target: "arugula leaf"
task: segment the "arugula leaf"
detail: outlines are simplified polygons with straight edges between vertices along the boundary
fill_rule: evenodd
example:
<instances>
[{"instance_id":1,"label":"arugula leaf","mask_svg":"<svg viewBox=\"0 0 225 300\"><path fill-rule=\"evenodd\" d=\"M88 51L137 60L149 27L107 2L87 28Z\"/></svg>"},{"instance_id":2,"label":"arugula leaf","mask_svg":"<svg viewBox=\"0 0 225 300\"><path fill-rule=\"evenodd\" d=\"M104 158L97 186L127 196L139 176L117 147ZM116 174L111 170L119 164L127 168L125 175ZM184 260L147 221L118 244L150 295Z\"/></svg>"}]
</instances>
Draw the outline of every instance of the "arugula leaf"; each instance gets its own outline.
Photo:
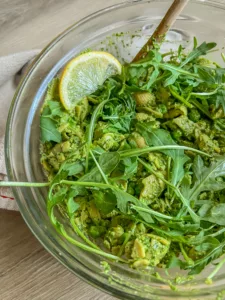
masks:
<instances>
[{"instance_id":1,"label":"arugula leaf","mask_svg":"<svg viewBox=\"0 0 225 300\"><path fill-rule=\"evenodd\" d=\"M99 172L100 173L103 180L106 184L109 184L106 174L105 174L100 165L96 159L92 151L90 149L90 153Z\"/></svg>"},{"instance_id":2,"label":"arugula leaf","mask_svg":"<svg viewBox=\"0 0 225 300\"><path fill-rule=\"evenodd\" d=\"M170 92L172 96L173 96L178 100L185 104L187 107L192 108L192 104L190 103L180 95L177 93L173 87L174 86L170 86L169 89Z\"/></svg>"},{"instance_id":3,"label":"arugula leaf","mask_svg":"<svg viewBox=\"0 0 225 300\"><path fill-rule=\"evenodd\" d=\"M116 174L119 174L115 177L112 177L113 182L114 181L123 180L128 180L128 179L132 178L137 171L138 165L137 157L124 157L126 158L121 158L120 162L117 167L115 171Z\"/></svg>"},{"instance_id":4,"label":"arugula leaf","mask_svg":"<svg viewBox=\"0 0 225 300\"><path fill-rule=\"evenodd\" d=\"M182 194L186 197L186 195L188 195L191 185L192 181L192 179L189 174L186 173L183 178L180 185L180 190Z\"/></svg>"},{"instance_id":5,"label":"arugula leaf","mask_svg":"<svg viewBox=\"0 0 225 300\"><path fill-rule=\"evenodd\" d=\"M79 174L84 171L84 167L81 161L78 161L74 162L67 162L63 165L62 169L63 171L67 171L68 173L67 177L68 176L73 176Z\"/></svg>"},{"instance_id":6,"label":"arugula leaf","mask_svg":"<svg viewBox=\"0 0 225 300\"><path fill-rule=\"evenodd\" d=\"M119 96L121 97L117 100L112 101L105 104L104 109L101 115L103 120L108 121L109 127L108 125L108 130L114 130L119 132L126 133L130 131L131 122L134 117L135 113L135 102L132 96L128 93L126 93L126 96L122 95Z\"/></svg>"},{"instance_id":7,"label":"arugula leaf","mask_svg":"<svg viewBox=\"0 0 225 300\"><path fill-rule=\"evenodd\" d=\"M131 92L142 91L142 88L139 83L141 79L146 77L147 73L147 69L141 66L137 67L135 66L131 66L129 65L125 67L127 75L127 84L129 84L126 88L127 90Z\"/></svg>"},{"instance_id":8,"label":"arugula leaf","mask_svg":"<svg viewBox=\"0 0 225 300\"><path fill-rule=\"evenodd\" d=\"M214 127L217 131L224 132L225 130L225 119L217 119L215 120L214 121Z\"/></svg>"},{"instance_id":9,"label":"arugula leaf","mask_svg":"<svg viewBox=\"0 0 225 300\"><path fill-rule=\"evenodd\" d=\"M101 154L99 158L99 164L101 168L105 175L109 175L116 167L120 160L120 156L118 152L106 152L102 154ZM80 178L79 177L79 181L88 182L102 182L102 177L98 167L94 167L91 171Z\"/></svg>"},{"instance_id":10,"label":"arugula leaf","mask_svg":"<svg viewBox=\"0 0 225 300\"><path fill-rule=\"evenodd\" d=\"M117 201L117 207L122 213L127 214L128 212L128 202L133 203L139 201L136 198L125 192L121 190L116 189L112 189L113 192L116 197Z\"/></svg>"},{"instance_id":11,"label":"arugula leaf","mask_svg":"<svg viewBox=\"0 0 225 300\"><path fill-rule=\"evenodd\" d=\"M176 255L174 254L172 255L171 255L167 263L166 268L169 269L179 267L182 269L183 269L186 264L185 263L185 262L176 257Z\"/></svg>"},{"instance_id":12,"label":"arugula leaf","mask_svg":"<svg viewBox=\"0 0 225 300\"><path fill-rule=\"evenodd\" d=\"M115 186L107 184L95 182L72 181L66 180L62 180L60 183L62 184L81 187L90 188L97 188L105 190L103 191L110 189L116 197L117 204L117 208L124 214L126 214L129 212L129 208L128 204L130 204L131 203L144 208L147 210L148 206L141 202L135 197L129 194ZM153 221L150 215L151 214L151 210L150 209L148 214L148 212L141 212L139 213L142 218L147 221L148 223L150 219L152 223Z\"/></svg>"},{"instance_id":13,"label":"arugula leaf","mask_svg":"<svg viewBox=\"0 0 225 300\"><path fill-rule=\"evenodd\" d=\"M101 154L99 159L99 163L103 170L106 175L109 175L116 167L120 160L120 156L118 152L106 152L102 154Z\"/></svg>"},{"instance_id":14,"label":"arugula leaf","mask_svg":"<svg viewBox=\"0 0 225 300\"><path fill-rule=\"evenodd\" d=\"M70 217L78 210L80 206L79 204L75 202L73 197L72 197L68 199L67 204L67 210Z\"/></svg>"},{"instance_id":15,"label":"arugula leaf","mask_svg":"<svg viewBox=\"0 0 225 300\"><path fill-rule=\"evenodd\" d=\"M165 87L170 85L174 84L179 77L180 75L184 75L184 76L192 78L199 79L199 75L185 70L180 67L176 66L171 63L160 63L159 66L162 69L166 71L169 71L171 75L164 81L164 85Z\"/></svg>"},{"instance_id":16,"label":"arugula leaf","mask_svg":"<svg viewBox=\"0 0 225 300\"><path fill-rule=\"evenodd\" d=\"M190 267L191 271L187 274L191 275L195 275L200 273L205 267L207 265L212 261L216 259L222 255L224 246L225 246L225 242L224 241L221 243L208 253L202 258L196 261L195 262L194 266L188 267L186 268L189 269Z\"/></svg>"},{"instance_id":17,"label":"arugula leaf","mask_svg":"<svg viewBox=\"0 0 225 300\"><path fill-rule=\"evenodd\" d=\"M49 197L48 198L48 210L51 210L51 208L60 203L65 199L65 196L68 190L68 188L67 187L63 187L57 191Z\"/></svg>"},{"instance_id":18,"label":"arugula leaf","mask_svg":"<svg viewBox=\"0 0 225 300\"><path fill-rule=\"evenodd\" d=\"M154 49L149 51L146 57L137 62L133 63L130 64L131 67L138 67L142 66L143 67L149 67L147 66L152 65L159 64L162 60L162 56L158 50L156 49Z\"/></svg>"},{"instance_id":19,"label":"arugula leaf","mask_svg":"<svg viewBox=\"0 0 225 300\"><path fill-rule=\"evenodd\" d=\"M193 50L197 48L198 44L197 38L195 37L193 38L193 42L194 46L193 44Z\"/></svg>"},{"instance_id":20,"label":"arugula leaf","mask_svg":"<svg viewBox=\"0 0 225 300\"><path fill-rule=\"evenodd\" d=\"M153 210L147 206L142 204L141 201L138 205L131 205L131 208L139 213L139 214L143 212L156 217L169 220L173 220L173 217L166 215L163 214ZM141 203L141 206L140 204Z\"/></svg>"},{"instance_id":21,"label":"arugula leaf","mask_svg":"<svg viewBox=\"0 0 225 300\"><path fill-rule=\"evenodd\" d=\"M114 194L107 190L103 192L104 191L97 190L99 191L92 191L92 194L94 198L94 203L101 213L105 214L105 215L110 213L111 212L116 208L117 200Z\"/></svg>"},{"instance_id":22,"label":"arugula leaf","mask_svg":"<svg viewBox=\"0 0 225 300\"><path fill-rule=\"evenodd\" d=\"M199 230L199 225L198 223L194 224L190 223L185 223L184 221L180 222L182 221L176 222L170 221L172 222L166 222L166 224L164 225L166 225L170 228L176 229L176 230L180 232L180 234L192 233L200 231Z\"/></svg>"},{"instance_id":23,"label":"arugula leaf","mask_svg":"<svg viewBox=\"0 0 225 300\"><path fill-rule=\"evenodd\" d=\"M210 237L206 237L203 242L199 244L196 247L195 245L195 250L199 252L203 252L201 251L207 252L212 250L220 245L220 243L216 238L212 237L208 236Z\"/></svg>"},{"instance_id":24,"label":"arugula leaf","mask_svg":"<svg viewBox=\"0 0 225 300\"><path fill-rule=\"evenodd\" d=\"M128 179L132 177L137 171L138 165L137 157L127 157L123 159L122 162L125 168L124 169L124 174L122 178L120 179Z\"/></svg>"},{"instance_id":25,"label":"arugula leaf","mask_svg":"<svg viewBox=\"0 0 225 300\"><path fill-rule=\"evenodd\" d=\"M177 53L177 55L180 61L182 53L184 49L182 45L179 45ZM173 52L172 53L173 55Z\"/></svg>"},{"instance_id":26,"label":"arugula leaf","mask_svg":"<svg viewBox=\"0 0 225 300\"><path fill-rule=\"evenodd\" d=\"M189 211L190 215L195 223L199 223L200 220L196 213L195 213L190 205L189 201L181 194L180 190L164 178L161 173L159 173L153 170L153 169L150 165L146 163L141 159L140 158L138 159L141 164L145 166L145 168L155 175L158 179L159 178L170 187L171 187L177 196L182 202L183 204L183 208L184 206L186 211L186 209ZM182 216L183 215L179 213L177 216L178 217Z\"/></svg>"},{"instance_id":27,"label":"arugula leaf","mask_svg":"<svg viewBox=\"0 0 225 300\"><path fill-rule=\"evenodd\" d=\"M214 102L215 100L215 105L217 109L220 105L225 113L225 90L223 89L219 89L217 93Z\"/></svg>"},{"instance_id":28,"label":"arugula leaf","mask_svg":"<svg viewBox=\"0 0 225 300\"><path fill-rule=\"evenodd\" d=\"M85 169L87 173L88 170L89 162L89 154L92 141L95 127L97 120L105 104L111 100L108 99L103 101L96 107L96 108L93 113L91 119L87 132L87 146L86 161L86 165Z\"/></svg>"},{"instance_id":29,"label":"arugula leaf","mask_svg":"<svg viewBox=\"0 0 225 300\"><path fill-rule=\"evenodd\" d=\"M149 207L144 204L140 202L138 203L138 207L140 207L146 209L146 211L139 209L135 209L138 214L141 218L143 220L148 224L152 224L155 223L150 211L148 212L147 213L148 209L148 208ZM133 207L134 209L134 206Z\"/></svg>"},{"instance_id":30,"label":"arugula leaf","mask_svg":"<svg viewBox=\"0 0 225 300\"><path fill-rule=\"evenodd\" d=\"M191 99L191 103L197 108L210 119L212 119L211 115L208 109L209 108L205 106L195 99ZM197 94L196 97L198 97Z\"/></svg>"},{"instance_id":31,"label":"arugula leaf","mask_svg":"<svg viewBox=\"0 0 225 300\"><path fill-rule=\"evenodd\" d=\"M164 81L164 85L165 87L173 85L175 83L179 76L179 73L175 71L172 71L170 75L171 76L167 76L169 77Z\"/></svg>"},{"instance_id":32,"label":"arugula leaf","mask_svg":"<svg viewBox=\"0 0 225 300\"><path fill-rule=\"evenodd\" d=\"M151 127L151 123L147 123L145 124L141 123L137 123L136 127L138 132L143 136L148 146L158 146L173 145L177 145L172 138L169 132L163 129L155 129ZM177 153L181 152L182 154L182 150L163 150L160 152L164 153L174 159L176 159L177 155Z\"/></svg>"},{"instance_id":33,"label":"arugula leaf","mask_svg":"<svg viewBox=\"0 0 225 300\"><path fill-rule=\"evenodd\" d=\"M178 154L177 158L174 160L172 170L171 178L171 182L174 186L175 185L183 178L185 173L184 170L184 166L185 164L189 159L186 155Z\"/></svg>"},{"instance_id":34,"label":"arugula leaf","mask_svg":"<svg viewBox=\"0 0 225 300\"><path fill-rule=\"evenodd\" d=\"M155 68L150 77L148 80L147 84L145 85L144 86L145 89L148 90L150 89L157 79L160 73L160 72L157 66L155 66Z\"/></svg>"},{"instance_id":35,"label":"arugula leaf","mask_svg":"<svg viewBox=\"0 0 225 300\"><path fill-rule=\"evenodd\" d=\"M71 186L67 194L68 194L68 198L73 198L79 195L82 196L87 196L88 194L86 189L82 186Z\"/></svg>"},{"instance_id":36,"label":"arugula leaf","mask_svg":"<svg viewBox=\"0 0 225 300\"><path fill-rule=\"evenodd\" d=\"M56 123L55 121L48 117L42 115L40 118L41 137L41 141L44 143L47 141L53 141L57 143L60 143L62 139L61 137L61 133L57 130Z\"/></svg>"},{"instance_id":37,"label":"arugula leaf","mask_svg":"<svg viewBox=\"0 0 225 300\"><path fill-rule=\"evenodd\" d=\"M194 46L194 50L190 52L186 59L182 62L180 66L183 67L190 62L194 60L200 56L202 55L206 55L208 51L209 51L216 47L217 44L215 43L209 43L203 42L201 45L196 48ZM196 47L196 42L195 45Z\"/></svg>"},{"instance_id":38,"label":"arugula leaf","mask_svg":"<svg viewBox=\"0 0 225 300\"><path fill-rule=\"evenodd\" d=\"M211 158L211 155L207 154L207 153L191 147L183 146L181 146L176 144L174 145L157 146L153 147L137 148L133 148L129 150L125 150L119 151L121 158L130 157L134 157L149 153L150 152L160 152L165 153L162 151L179 150L188 150L202 155L207 157Z\"/></svg>"},{"instance_id":39,"label":"arugula leaf","mask_svg":"<svg viewBox=\"0 0 225 300\"><path fill-rule=\"evenodd\" d=\"M137 212L144 221L148 223L154 223L154 221L151 216L150 210L148 210L148 206L141 202L136 198L129 194L121 190L116 189L112 189L113 192L117 199L117 207L122 213L127 214L128 212L128 203L137 205L138 206L146 209L147 210L145 211L137 210ZM150 212L146 212L146 211L148 211Z\"/></svg>"},{"instance_id":40,"label":"arugula leaf","mask_svg":"<svg viewBox=\"0 0 225 300\"><path fill-rule=\"evenodd\" d=\"M217 180L218 177L223 176L225 175L225 156L221 156L216 158L211 164L209 167L204 166L204 164L201 157L197 156L194 161L193 168L195 172L196 176L196 179L193 186L190 190L187 196L188 198L192 200L196 200L199 194L203 191L219 191L223 189L224 189L224 182L218 181Z\"/></svg>"},{"instance_id":41,"label":"arugula leaf","mask_svg":"<svg viewBox=\"0 0 225 300\"><path fill-rule=\"evenodd\" d=\"M177 79L178 79L180 75L188 76L188 77L197 79L199 78L198 74L195 74L188 71L183 68L172 63L173 62L167 63L162 61L162 55L156 50L152 50L146 58L141 61L137 63L133 63L129 66L133 67L138 67L138 68L142 67L146 68L151 66L154 67L154 70L151 77L150 76L150 80L149 84L148 81L144 86L146 89L152 85L157 79L158 75L160 74L159 69L166 71L168 73L167 76L168 77L164 82L164 86L168 86L174 84Z\"/></svg>"},{"instance_id":42,"label":"arugula leaf","mask_svg":"<svg viewBox=\"0 0 225 300\"><path fill-rule=\"evenodd\" d=\"M220 85L223 83L224 83L225 77L224 78L225 74L225 68L216 68L215 71L215 82Z\"/></svg>"},{"instance_id":43,"label":"arugula leaf","mask_svg":"<svg viewBox=\"0 0 225 300\"><path fill-rule=\"evenodd\" d=\"M203 220L216 224L220 225L225 226L225 203L221 203L219 204L212 205L208 204L204 204L200 209L198 213L201 216L202 220Z\"/></svg>"},{"instance_id":44,"label":"arugula leaf","mask_svg":"<svg viewBox=\"0 0 225 300\"><path fill-rule=\"evenodd\" d=\"M141 135L145 138L146 143L150 146L176 145L177 145L172 138L170 134L166 131L162 129L152 129L151 126L152 125L139 123L137 125L137 129ZM183 150L162 150L161 152L169 156L173 159L173 165L171 179L171 184L176 185L179 180L184 176L184 164L190 159L185 155Z\"/></svg>"},{"instance_id":45,"label":"arugula leaf","mask_svg":"<svg viewBox=\"0 0 225 300\"><path fill-rule=\"evenodd\" d=\"M198 213L200 217L204 217L208 212L211 208L213 204L213 203L209 201L209 204L208 201L205 202L207 203L203 203L198 212ZM199 201L196 201L196 205L198 202Z\"/></svg>"},{"instance_id":46,"label":"arugula leaf","mask_svg":"<svg viewBox=\"0 0 225 300\"><path fill-rule=\"evenodd\" d=\"M55 101L49 100L47 103L48 107L49 107L51 112L51 116L59 116L59 117L61 116L63 112L61 103L59 101Z\"/></svg>"},{"instance_id":47,"label":"arugula leaf","mask_svg":"<svg viewBox=\"0 0 225 300\"><path fill-rule=\"evenodd\" d=\"M201 79L206 83L210 84L214 84L216 83L215 78L215 74L213 69L207 67L199 66L195 66L195 69L200 78Z\"/></svg>"}]
</instances>

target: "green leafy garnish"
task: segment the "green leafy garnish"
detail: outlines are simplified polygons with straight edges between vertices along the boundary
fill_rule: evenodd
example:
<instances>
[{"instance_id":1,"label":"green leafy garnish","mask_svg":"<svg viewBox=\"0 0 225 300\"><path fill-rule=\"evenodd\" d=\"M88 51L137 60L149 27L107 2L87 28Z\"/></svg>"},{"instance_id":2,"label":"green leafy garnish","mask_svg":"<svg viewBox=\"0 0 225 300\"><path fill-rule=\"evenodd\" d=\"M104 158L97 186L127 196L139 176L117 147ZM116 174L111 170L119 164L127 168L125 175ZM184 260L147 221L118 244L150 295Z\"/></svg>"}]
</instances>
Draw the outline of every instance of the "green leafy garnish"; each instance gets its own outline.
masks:
<instances>
[{"instance_id":1,"label":"green leafy garnish","mask_svg":"<svg viewBox=\"0 0 225 300\"><path fill-rule=\"evenodd\" d=\"M187 271L189 275L199 274L211 263L222 256L225 250L225 112L225 69L205 57L217 44L204 42L199 46L195 37L193 51L187 53L181 45L176 52L160 53L158 45L149 51L146 57L138 62L124 65L121 74L107 79L98 90L80 101L72 112L65 111L60 101L59 92L59 79L55 78L49 85L40 118L41 140L41 162L48 178L47 183L34 183L0 182L0 186L48 187L47 211L52 224L63 237L76 246L106 259L130 264L132 268L160 267L166 269L179 268ZM207 283L211 283L213 278L225 263L223 258L208 276ZM175 278L168 284L172 285L180 280ZM77 241L72 232L82 240ZM158 280L165 280L155 273Z\"/></svg>"}]
</instances>

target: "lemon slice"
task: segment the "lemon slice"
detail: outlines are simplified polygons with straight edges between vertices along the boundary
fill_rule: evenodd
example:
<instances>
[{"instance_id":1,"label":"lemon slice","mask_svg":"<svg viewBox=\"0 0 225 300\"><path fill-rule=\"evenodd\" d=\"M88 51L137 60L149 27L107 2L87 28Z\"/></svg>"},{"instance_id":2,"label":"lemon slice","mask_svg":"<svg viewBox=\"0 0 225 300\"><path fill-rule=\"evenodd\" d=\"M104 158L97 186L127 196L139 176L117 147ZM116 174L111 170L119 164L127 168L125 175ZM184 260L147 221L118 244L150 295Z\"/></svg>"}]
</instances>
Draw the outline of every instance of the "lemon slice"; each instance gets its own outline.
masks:
<instances>
[{"instance_id":1,"label":"lemon slice","mask_svg":"<svg viewBox=\"0 0 225 300\"><path fill-rule=\"evenodd\" d=\"M100 85L102 85L106 79L113 75L120 74L122 67L120 63L115 57L110 54L106 52L100 51L92 51L80 55L70 61L65 67L62 73L59 85L59 91L60 99L64 107L68 110L72 110L77 104L80 100L96 91Z\"/></svg>"}]
</instances>

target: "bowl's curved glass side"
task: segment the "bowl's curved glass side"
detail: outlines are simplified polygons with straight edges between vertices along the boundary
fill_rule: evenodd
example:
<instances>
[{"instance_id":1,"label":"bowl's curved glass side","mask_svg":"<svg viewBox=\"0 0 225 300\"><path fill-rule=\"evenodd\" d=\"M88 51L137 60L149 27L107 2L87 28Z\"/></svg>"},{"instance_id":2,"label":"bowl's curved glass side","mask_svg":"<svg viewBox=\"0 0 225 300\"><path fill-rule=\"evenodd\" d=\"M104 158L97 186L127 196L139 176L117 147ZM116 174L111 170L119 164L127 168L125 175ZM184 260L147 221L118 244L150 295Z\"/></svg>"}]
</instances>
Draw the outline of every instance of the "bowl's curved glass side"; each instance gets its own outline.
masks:
<instances>
[{"instance_id":1,"label":"bowl's curved glass side","mask_svg":"<svg viewBox=\"0 0 225 300\"><path fill-rule=\"evenodd\" d=\"M87 48L104 49L109 51L123 60L129 61L152 33L168 7L169 1L144 1L134 2L130 1L95 14L76 24L54 40L38 57L18 89L9 115L6 142L6 153L8 174L11 181L32 181L41 182L45 180L39 161L39 138L40 134L39 123L40 110L43 102L43 96L50 81L57 74L67 61L82 50ZM102 271L100 264L101 259L96 255L92 255L81 250L68 243L53 228L47 216L45 202L47 190L35 188L14 188L13 191L23 217L34 234L47 249L62 263L76 274L98 287L123 299L149 299L159 297L163 299L172 299L179 296L179 299L193 298L204 299L213 299L215 294L222 290L224 285L224 269L219 273L213 286L206 286L203 280L203 275L198 277L195 282L184 283L179 286L180 291L172 291L167 283L158 281L148 275L143 275L126 267L111 263L112 271L109 284L108 277ZM191 48L191 38L195 35L201 40L216 41L220 47L224 46L225 30L220 19L225 17L225 5L217 1L192 1L177 21L174 27L167 36L168 42L163 45L165 49L176 48L180 43ZM111 35L115 32L128 32L123 35ZM208 14L212 9L211 18L207 18ZM220 20L214 24L213 20Z\"/></svg>"}]
</instances>

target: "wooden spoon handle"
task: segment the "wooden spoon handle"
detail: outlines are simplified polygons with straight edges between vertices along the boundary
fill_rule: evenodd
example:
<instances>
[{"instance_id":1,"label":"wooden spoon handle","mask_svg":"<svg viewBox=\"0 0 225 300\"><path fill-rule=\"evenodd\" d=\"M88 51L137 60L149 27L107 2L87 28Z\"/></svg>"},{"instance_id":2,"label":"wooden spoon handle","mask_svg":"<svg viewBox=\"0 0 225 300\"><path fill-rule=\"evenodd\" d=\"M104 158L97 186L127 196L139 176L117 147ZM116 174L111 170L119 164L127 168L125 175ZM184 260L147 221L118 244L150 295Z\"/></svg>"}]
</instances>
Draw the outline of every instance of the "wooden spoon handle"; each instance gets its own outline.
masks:
<instances>
[{"instance_id":1,"label":"wooden spoon handle","mask_svg":"<svg viewBox=\"0 0 225 300\"><path fill-rule=\"evenodd\" d=\"M137 54L133 60L132 62L135 62L142 58L144 58L153 44L153 42L158 42L158 43L162 41L166 32L168 31L175 22L177 18L189 1L190 0L175 0L172 4L164 17L149 40L147 42Z\"/></svg>"}]
</instances>

